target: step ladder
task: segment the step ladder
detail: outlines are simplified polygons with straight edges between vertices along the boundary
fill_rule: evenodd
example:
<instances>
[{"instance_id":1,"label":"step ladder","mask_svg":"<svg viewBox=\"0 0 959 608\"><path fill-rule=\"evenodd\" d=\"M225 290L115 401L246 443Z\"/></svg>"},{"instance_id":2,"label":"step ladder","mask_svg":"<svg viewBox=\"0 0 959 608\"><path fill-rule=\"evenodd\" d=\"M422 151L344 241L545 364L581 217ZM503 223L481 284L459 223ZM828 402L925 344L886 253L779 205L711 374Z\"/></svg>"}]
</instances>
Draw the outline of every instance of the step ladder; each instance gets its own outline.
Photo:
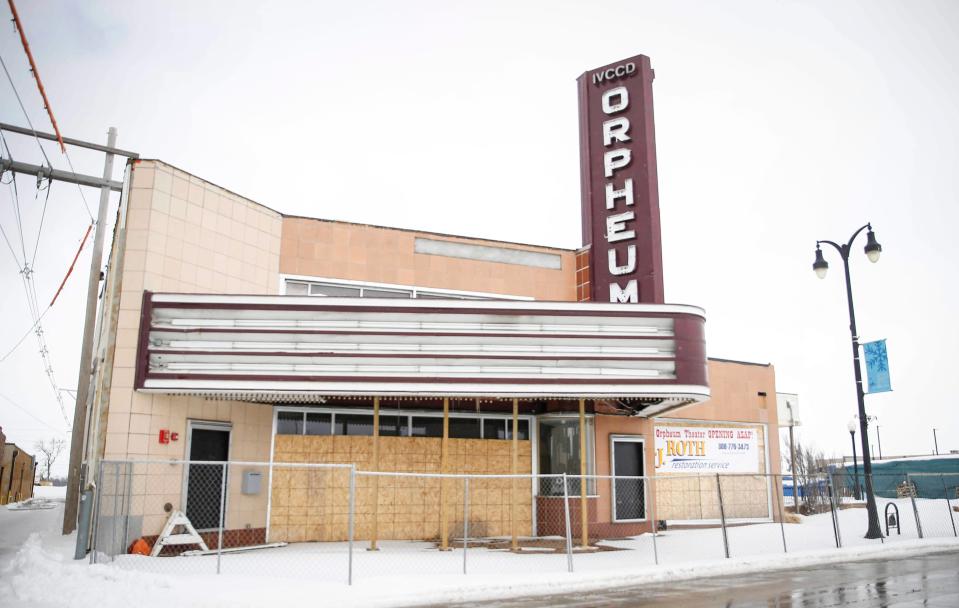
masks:
<instances>
[{"instance_id":1,"label":"step ladder","mask_svg":"<svg viewBox=\"0 0 959 608\"><path fill-rule=\"evenodd\" d=\"M168 546L191 545L199 545L202 551L209 551L207 546L190 521L182 511L174 511L170 516L162 531L152 549L151 554L152 558L158 556L164 547ZM185 532L174 533L178 527L182 527Z\"/></svg>"}]
</instances>

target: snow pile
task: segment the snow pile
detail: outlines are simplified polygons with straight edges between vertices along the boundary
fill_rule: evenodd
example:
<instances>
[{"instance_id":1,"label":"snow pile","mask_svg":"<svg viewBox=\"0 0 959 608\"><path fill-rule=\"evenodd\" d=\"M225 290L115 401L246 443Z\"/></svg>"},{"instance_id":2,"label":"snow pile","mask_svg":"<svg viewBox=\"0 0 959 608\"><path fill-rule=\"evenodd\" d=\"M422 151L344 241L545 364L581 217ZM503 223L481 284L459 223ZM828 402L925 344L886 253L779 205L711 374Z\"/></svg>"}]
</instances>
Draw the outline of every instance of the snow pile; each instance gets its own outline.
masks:
<instances>
[{"instance_id":1,"label":"snow pile","mask_svg":"<svg viewBox=\"0 0 959 608\"><path fill-rule=\"evenodd\" d=\"M8 511L0 508L0 595L5 607L162 607L240 608L288 603L310 605L318 603L339 606L389 606L478 601L517 596L587 592L595 589L725 575L743 575L764 570L790 570L805 566L869 559L901 559L933 551L958 550L945 501L915 501L927 538L919 540L911 500L897 500L904 530L882 541L864 539L866 511L857 507L837 512L844 548L836 550L831 514L803 517L800 524L766 523L727 529L732 559L724 559L722 532L718 528L681 530L672 528L654 539L650 534L602 543L617 550L573 554L575 573L568 573L566 555L531 552L520 554L472 546L466 555L469 574L463 574L463 547L447 552L437 551L432 543L383 541L378 552L365 551L367 543L357 541L352 561L353 586L347 586L348 553L346 543L297 543L281 548L223 555L218 576L216 556L157 558L121 554L113 562L94 565L72 559L75 537L58 534L63 509ZM790 553L783 554L783 535Z\"/></svg>"},{"instance_id":2,"label":"snow pile","mask_svg":"<svg viewBox=\"0 0 959 608\"><path fill-rule=\"evenodd\" d=\"M173 576L125 570L107 566L65 561L61 556L44 551L37 535L32 535L0 577L0 597L13 599L11 606L50 607L96 606L100 608L127 607L132 604L147 607L248 607L289 603L316 603L317 598L323 598L323 604L341 606L390 606L485 600L519 596L582 592L613 587L724 575L745 575L754 572L867 559L901 559L933 551L959 548L956 539L910 540L895 544L744 558L662 566L621 567L609 572L598 571L537 573L529 571L495 575L437 576L428 570L421 571L419 576L393 576L359 581L352 588L340 583L315 583L305 579L273 579L253 577L180 574Z\"/></svg>"},{"instance_id":3,"label":"snow pile","mask_svg":"<svg viewBox=\"0 0 959 608\"><path fill-rule=\"evenodd\" d=\"M125 571L104 566L89 566L84 562L67 561L61 554L44 550L39 535L34 532L0 573L0 596L28 606L98 606L102 608L126 608L132 603L141 603L139 599L163 596L169 597L175 586L174 581L161 575Z\"/></svg>"}]
</instances>

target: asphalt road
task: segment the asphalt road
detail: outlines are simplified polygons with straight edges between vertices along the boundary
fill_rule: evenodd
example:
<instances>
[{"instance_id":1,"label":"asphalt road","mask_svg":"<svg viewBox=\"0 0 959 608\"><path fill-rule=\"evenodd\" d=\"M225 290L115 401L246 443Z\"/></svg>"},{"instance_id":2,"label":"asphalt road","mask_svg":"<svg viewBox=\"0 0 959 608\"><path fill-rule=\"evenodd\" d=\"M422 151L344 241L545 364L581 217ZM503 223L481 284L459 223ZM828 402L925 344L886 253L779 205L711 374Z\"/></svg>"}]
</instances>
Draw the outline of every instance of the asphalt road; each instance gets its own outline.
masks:
<instances>
[{"instance_id":1,"label":"asphalt road","mask_svg":"<svg viewBox=\"0 0 959 608\"><path fill-rule=\"evenodd\" d=\"M721 607L734 608L757 607L772 608L852 606L856 608L913 607L942 608L959 608L959 552L948 552L890 561L878 560L811 567L789 571L763 572L745 576L705 578L671 583L619 588L606 591L522 598L450 605L454 606L481 605L490 608L529 608L545 606L569 608L602 607L689 608Z\"/></svg>"}]
</instances>

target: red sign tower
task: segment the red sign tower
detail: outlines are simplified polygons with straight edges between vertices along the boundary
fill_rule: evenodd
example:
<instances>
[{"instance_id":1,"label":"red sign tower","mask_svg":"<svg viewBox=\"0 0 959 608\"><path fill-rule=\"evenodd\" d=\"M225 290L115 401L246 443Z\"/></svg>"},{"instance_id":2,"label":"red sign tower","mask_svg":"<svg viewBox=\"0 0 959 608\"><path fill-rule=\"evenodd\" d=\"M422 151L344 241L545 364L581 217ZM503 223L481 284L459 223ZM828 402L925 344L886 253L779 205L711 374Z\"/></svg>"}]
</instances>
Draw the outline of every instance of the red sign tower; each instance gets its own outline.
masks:
<instances>
[{"instance_id":1,"label":"red sign tower","mask_svg":"<svg viewBox=\"0 0 959 608\"><path fill-rule=\"evenodd\" d=\"M661 238L652 96L653 71L648 56L638 56L585 72L578 79L579 102L583 246L589 248L589 299L598 302L664 303Z\"/></svg>"}]
</instances>

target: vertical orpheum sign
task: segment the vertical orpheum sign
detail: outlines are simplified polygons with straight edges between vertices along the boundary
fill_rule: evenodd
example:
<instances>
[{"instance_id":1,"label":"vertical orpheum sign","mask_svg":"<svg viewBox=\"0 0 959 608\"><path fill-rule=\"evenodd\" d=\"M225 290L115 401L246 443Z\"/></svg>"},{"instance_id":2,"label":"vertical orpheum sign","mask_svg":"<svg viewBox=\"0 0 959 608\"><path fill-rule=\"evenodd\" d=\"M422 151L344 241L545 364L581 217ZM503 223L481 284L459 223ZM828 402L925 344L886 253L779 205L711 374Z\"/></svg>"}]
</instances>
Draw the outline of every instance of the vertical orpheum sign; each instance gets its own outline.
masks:
<instances>
[{"instance_id":1,"label":"vertical orpheum sign","mask_svg":"<svg viewBox=\"0 0 959 608\"><path fill-rule=\"evenodd\" d=\"M659 303L664 302L660 224L652 101L653 71L648 57L640 55L581 74L578 79L579 101L583 244L590 247L590 291L592 301Z\"/></svg>"}]
</instances>

